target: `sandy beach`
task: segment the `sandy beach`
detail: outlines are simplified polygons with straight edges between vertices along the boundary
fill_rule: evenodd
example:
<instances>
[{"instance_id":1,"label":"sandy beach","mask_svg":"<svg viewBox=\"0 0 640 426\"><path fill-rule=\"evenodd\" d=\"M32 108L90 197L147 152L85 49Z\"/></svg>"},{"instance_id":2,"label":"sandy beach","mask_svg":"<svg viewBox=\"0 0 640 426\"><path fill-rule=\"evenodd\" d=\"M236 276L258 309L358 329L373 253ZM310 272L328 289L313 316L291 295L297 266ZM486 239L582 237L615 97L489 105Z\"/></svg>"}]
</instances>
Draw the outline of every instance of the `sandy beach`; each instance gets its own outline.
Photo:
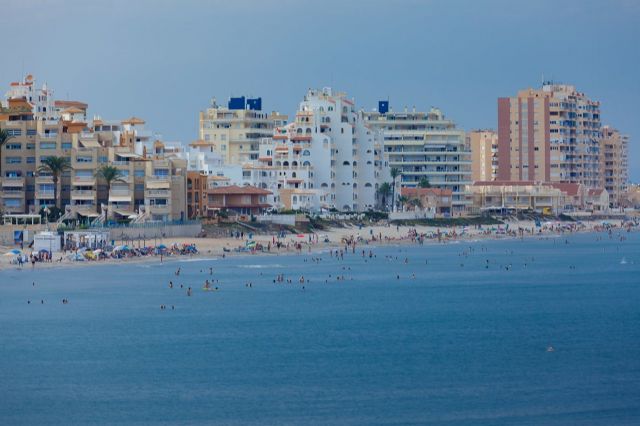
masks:
<instances>
[{"instance_id":1,"label":"sandy beach","mask_svg":"<svg viewBox=\"0 0 640 426\"><path fill-rule=\"evenodd\" d=\"M493 225L454 227L376 225L372 226L333 228L313 234L288 234L283 238L278 239L275 235L253 235L253 241L265 247L271 246L271 250L237 250L244 247L247 241L247 233L241 238L209 238L165 238L160 242L169 247L174 245L195 244L198 250L197 254L162 256L156 255L127 257L119 259L110 258L93 261L74 261L67 256L71 253L53 252L52 262L36 262L35 266L28 264L22 265L23 269L39 268L84 267L95 265L130 263L157 263L189 258L213 258L242 255L260 255L301 254L343 247L347 241L355 241L357 248L404 244L420 244L420 235L427 236L421 242L425 244L443 244L455 241L475 241L485 239L508 239L556 235L568 232L586 232L603 231L603 221L567 222L553 222L536 229L534 221L514 221L501 225ZM0 246L0 271L20 267L10 262L16 257L3 255L15 247ZM623 220L606 220L607 226L620 230ZM281 248L276 248L276 241L281 242ZM31 253L26 249L25 254ZM132 247L137 248L135 242Z\"/></svg>"}]
</instances>

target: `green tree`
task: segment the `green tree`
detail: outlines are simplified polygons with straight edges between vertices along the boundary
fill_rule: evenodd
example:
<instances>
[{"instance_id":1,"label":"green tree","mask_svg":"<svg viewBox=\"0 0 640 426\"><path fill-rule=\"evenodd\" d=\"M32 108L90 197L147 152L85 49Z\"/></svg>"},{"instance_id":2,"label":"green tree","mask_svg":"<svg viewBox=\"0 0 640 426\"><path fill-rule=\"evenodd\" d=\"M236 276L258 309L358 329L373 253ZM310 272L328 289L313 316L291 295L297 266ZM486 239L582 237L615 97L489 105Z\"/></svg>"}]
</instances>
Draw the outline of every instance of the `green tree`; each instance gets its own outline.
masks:
<instances>
[{"instance_id":1,"label":"green tree","mask_svg":"<svg viewBox=\"0 0 640 426\"><path fill-rule=\"evenodd\" d=\"M383 182L379 187L377 191L379 195L382 199L382 204L386 209L386 201L388 196L392 193L392 189L390 184L387 182Z\"/></svg>"},{"instance_id":2,"label":"green tree","mask_svg":"<svg viewBox=\"0 0 640 426\"><path fill-rule=\"evenodd\" d=\"M414 210L418 209L422 209L423 206L421 200L418 198L411 198L408 203L414 208Z\"/></svg>"},{"instance_id":3,"label":"green tree","mask_svg":"<svg viewBox=\"0 0 640 426\"><path fill-rule=\"evenodd\" d=\"M41 165L37 168L38 173L44 173L51 174L54 187L54 205L60 209L58 193L58 185L60 176L66 171L73 170L68 157L52 156L43 159Z\"/></svg>"},{"instance_id":4,"label":"green tree","mask_svg":"<svg viewBox=\"0 0 640 426\"><path fill-rule=\"evenodd\" d=\"M13 138L6 129L0 129L0 178L2 175L1 176L2 169L2 148L9 140Z\"/></svg>"},{"instance_id":5,"label":"green tree","mask_svg":"<svg viewBox=\"0 0 640 426\"><path fill-rule=\"evenodd\" d=\"M400 206L401 210L403 210L403 206L407 203L408 199L409 201L408 197L404 196L401 195L398 199L398 202Z\"/></svg>"},{"instance_id":6,"label":"green tree","mask_svg":"<svg viewBox=\"0 0 640 426\"><path fill-rule=\"evenodd\" d=\"M392 207L392 211L395 211L396 203L396 181L397 177L401 175L400 169L394 167L390 169L390 174L392 178L392 201L393 199Z\"/></svg>"},{"instance_id":7,"label":"green tree","mask_svg":"<svg viewBox=\"0 0 640 426\"><path fill-rule=\"evenodd\" d=\"M426 177L422 177L419 182L418 185L420 188L430 188L431 186L431 185L428 178Z\"/></svg>"},{"instance_id":8,"label":"green tree","mask_svg":"<svg viewBox=\"0 0 640 426\"><path fill-rule=\"evenodd\" d=\"M109 164L105 164L98 168L95 174L96 178L105 182L107 189L107 201L105 204L105 221L106 223L108 212L108 201L112 183L116 181L120 181L123 179L124 175L122 171L114 166Z\"/></svg>"}]
</instances>

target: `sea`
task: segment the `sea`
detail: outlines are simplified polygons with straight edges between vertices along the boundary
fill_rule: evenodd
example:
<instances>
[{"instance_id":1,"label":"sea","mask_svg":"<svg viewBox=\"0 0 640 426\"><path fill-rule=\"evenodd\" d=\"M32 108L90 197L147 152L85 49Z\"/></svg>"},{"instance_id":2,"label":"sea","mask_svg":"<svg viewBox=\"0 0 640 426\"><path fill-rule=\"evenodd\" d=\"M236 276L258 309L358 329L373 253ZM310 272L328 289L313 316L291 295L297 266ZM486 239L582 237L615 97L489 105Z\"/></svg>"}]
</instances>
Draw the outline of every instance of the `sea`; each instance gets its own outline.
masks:
<instances>
[{"instance_id":1,"label":"sea","mask_svg":"<svg viewBox=\"0 0 640 426\"><path fill-rule=\"evenodd\" d=\"M535 238L472 241L416 246L361 246L341 259L326 252L216 258L197 257L72 268L11 269L0 272L0 425L426 425L640 425L640 234L616 231ZM212 279L219 291L202 291L204 279ZM273 283L279 273L284 275L285 283Z\"/></svg>"}]
</instances>

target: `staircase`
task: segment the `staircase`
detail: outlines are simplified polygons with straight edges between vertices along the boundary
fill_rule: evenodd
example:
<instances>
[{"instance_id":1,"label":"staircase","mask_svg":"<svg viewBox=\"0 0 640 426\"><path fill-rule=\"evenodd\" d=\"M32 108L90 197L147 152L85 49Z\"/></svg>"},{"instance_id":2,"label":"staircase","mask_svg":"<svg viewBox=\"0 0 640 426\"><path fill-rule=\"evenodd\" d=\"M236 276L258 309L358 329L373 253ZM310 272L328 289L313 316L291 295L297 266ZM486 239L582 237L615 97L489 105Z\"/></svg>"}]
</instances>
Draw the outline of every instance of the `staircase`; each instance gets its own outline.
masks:
<instances>
[{"instance_id":1,"label":"staircase","mask_svg":"<svg viewBox=\"0 0 640 426\"><path fill-rule=\"evenodd\" d=\"M70 206L66 206L65 209L65 213L60 217L56 223L58 226L63 224L64 220L75 219L76 219L76 215L72 210Z\"/></svg>"}]
</instances>

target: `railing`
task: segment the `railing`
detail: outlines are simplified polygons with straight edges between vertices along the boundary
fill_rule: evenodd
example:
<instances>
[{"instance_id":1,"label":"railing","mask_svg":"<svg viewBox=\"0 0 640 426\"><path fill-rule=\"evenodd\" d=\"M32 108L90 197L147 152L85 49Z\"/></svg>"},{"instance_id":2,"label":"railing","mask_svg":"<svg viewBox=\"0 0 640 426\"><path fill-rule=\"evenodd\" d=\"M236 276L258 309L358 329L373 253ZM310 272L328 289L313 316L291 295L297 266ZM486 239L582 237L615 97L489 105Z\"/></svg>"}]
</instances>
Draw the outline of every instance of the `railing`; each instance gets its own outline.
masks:
<instances>
[{"instance_id":1,"label":"railing","mask_svg":"<svg viewBox=\"0 0 640 426\"><path fill-rule=\"evenodd\" d=\"M145 192L147 196L168 196L170 195L170 191L168 190L146 190Z\"/></svg>"}]
</instances>

